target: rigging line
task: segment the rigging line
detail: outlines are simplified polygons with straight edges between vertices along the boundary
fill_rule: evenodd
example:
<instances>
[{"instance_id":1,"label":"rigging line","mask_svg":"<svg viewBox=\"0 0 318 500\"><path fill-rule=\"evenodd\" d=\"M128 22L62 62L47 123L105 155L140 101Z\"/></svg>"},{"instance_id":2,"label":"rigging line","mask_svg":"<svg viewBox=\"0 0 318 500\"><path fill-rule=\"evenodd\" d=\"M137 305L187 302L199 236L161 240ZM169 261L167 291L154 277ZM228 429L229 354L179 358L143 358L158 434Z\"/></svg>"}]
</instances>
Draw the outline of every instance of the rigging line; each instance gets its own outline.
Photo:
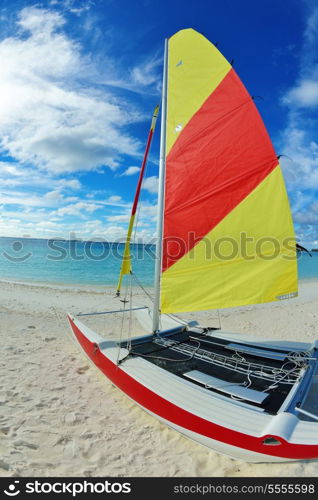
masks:
<instances>
[{"instance_id":1,"label":"rigging line","mask_svg":"<svg viewBox=\"0 0 318 500\"><path fill-rule=\"evenodd\" d=\"M277 374L270 373L267 371L268 367L254 363L245 363L237 359L236 361L231 357L227 357L223 355L218 355L214 353L209 353L200 349L197 354L199 358L211 363L227 367L243 373L251 372L251 368L256 376L260 376L265 379L273 380ZM177 346L171 345L171 350L176 350L182 353L187 353L192 350L192 346L184 344L184 346ZM247 369L241 366L238 366L238 364L242 365L246 364L248 368ZM292 383L288 377L288 381L285 383ZM291 373L298 373L296 369ZM286 376L290 374L285 372ZM235 366L232 364L235 363Z\"/></svg>"},{"instance_id":2,"label":"rigging line","mask_svg":"<svg viewBox=\"0 0 318 500\"><path fill-rule=\"evenodd\" d=\"M151 295L144 287L137 276L134 272L131 272L131 274L133 278L136 282L137 284L143 291L150 300L152 303L153 301L153 297Z\"/></svg>"},{"instance_id":3,"label":"rigging line","mask_svg":"<svg viewBox=\"0 0 318 500\"><path fill-rule=\"evenodd\" d=\"M299 364L296 366L302 367L306 361L312 359L317 359L315 358L306 357L306 353L302 352L300 357L295 360L292 356L290 360L287 356L298 355L298 353L291 353L291 352L286 356L288 360L284 362L282 366L276 369L280 371L282 370L289 371L283 368L290 363ZM228 349L227 344L223 344L215 341L211 339L207 332L198 333L195 337L191 335L191 331L188 339L191 341L194 340L198 340L198 335L201 339L201 342L215 345L224 349ZM234 351L232 356L227 356L232 359L236 359L239 361L247 363L246 359L239 353L239 349L234 349L230 348L231 351ZM188 341L185 339L171 343L166 343L165 349L182 344ZM255 352L261 353L266 352L266 349L255 349ZM162 339L163 343L166 340L159 333L158 338ZM272 368L268 365L260 365L268 368ZM209 338L209 340L205 340L204 336ZM277 357L282 354L277 353ZM244 353L243 346L242 347L242 352ZM250 354L248 352L244 354ZM234 358L236 354L237 358ZM222 356L222 354L218 354Z\"/></svg>"},{"instance_id":4,"label":"rigging line","mask_svg":"<svg viewBox=\"0 0 318 500\"><path fill-rule=\"evenodd\" d=\"M274 382L272 384L262 391L262 392L266 392L276 388L278 387L280 382L283 380L289 375L297 371L297 366L295 363L295 366L279 378L280 377L274 378ZM299 378L299 373L298 376Z\"/></svg>"},{"instance_id":5,"label":"rigging line","mask_svg":"<svg viewBox=\"0 0 318 500\"><path fill-rule=\"evenodd\" d=\"M127 348L130 353L132 346L132 302L133 298L132 289L132 277L131 273L129 277L130 285L130 307L129 318L128 335Z\"/></svg>"},{"instance_id":6,"label":"rigging line","mask_svg":"<svg viewBox=\"0 0 318 500\"><path fill-rule=\"evenodd\" d=\"M317 359L312 357L311 356L311 351L309 350L307 351L298 351L300 352L295 351L289 352L287 358L290 361L294 362L298 364L298 366L302 366L302 363L306 360L310 360Z\"/></svg>"},{"instance_id":7,"label":"rigging line","mask_svg":"<svg viewBox=\"0 0 318 500\"><path fill-rule=\"evenodd\" d=\"M251 372L247 372L247 384L246 381L239 385L243 387L248 388L252 385L252 382L250 376L251 375L253 374L253 371L249 371ZM233 395L234 394L230 394L231 399L232 399L239 402L246 400L246 398Z\"/></svg>"},{"instance_id":8,"label":"rigging line","mask_svg":"<svg viewBox=\"0 0 318 500\"><path fill-rule=\"evenodd\" d=\"M240 354L236 349L235 351L232 355L231 357L234 359L244 363L245 362L247 362L246 358Z\"/></svg>"},{"instance_id":9,"label":"rigging line","mask_svg":"<svg viewBox=\"0 0 318 500\"><path fill-rule=\"evenodd\" d=\"M221 331L222 327L222 323L221 320L220 309L217 309L219 324L219 328Z\"/></svg>"},{"instance_id":10,"label":"rigging line","mask_svg":"<svg viewBox=\"0 0 318 500\"><path fill-rule=\"evenodd\" d=\"M176 314L172 313L165 313L165 315L169 317L176 322L180 324L180 326L187 326L187 322L180 317Z\"/></svg>"},{"instance_id":11,"label":"rigging line","mask_svg":"<svg viewBox=\"0 0 318 500\"><path fill-rule=\"evenodd\" d=\"M253 373L253 371L249 371L248 373L247 371L247 384L246 381L239 385L243 387L248 388L252 385L252 382L250 377ZM246 400L246 398L242 398L234 395L232 394L230 394L231 399L232 399L239 402L242 401Z\"/></svg>"},{"instance_id":12,"label":"rigging line","mask_svg":"<svg viewBox=\"0 0 318 500\"><path fill-rule=\"evenodd\" d=\"M123 303L123 307L124 307L122 316L121 320L120 339L119 337L118 350L116 364L117 365L119 365L119 360L121 348L123 332L124 322L125 317L126 307L128 288L128 282L126 279L125 289L125 293Z\"/></svg>"},{"instance_id":13,"label":"rigging line","mask_svg":"<svg viewBox=\"0 0 318 500\"><path fill-rule=\"evenodd\" d=\"M138 356L151 358L154 359L158 359L170 361L174 361L179 362L188 360L188 358L177 359L160 356L153 355L151 354L161 352L163 351L170 348L171 347L177 346L182 343L183 343L183 341L179 341L173 343L168 346L159 344L162 348L161 349L157 349L150 351L147 353L141 353L134 351L131 350L129 354L119 362L121 363L131 354ZM194 351L189 359L192 359L196 353L200 346L200 344ZM199 340L195 340L195 342L200 342Z\"/></svg>"},{"instance_id":14,"label":"rigging line","mask_svg":"<svg viewBox=\"0 0 318 500\"><path fill-rule=\"evenodd\" d=\"M241 352L251 356L255 355L260 354L265 353L270 349L254 348L253 346L253 352L244 350L244 344L241 349L239 347L235 348L228 347L228 344L224 344L214 341L213 338L206 334L201 334L209 337L209 340L202 339L203 342L219 346L225 349L232 350L236 353ZM302 363L298 366L302 366L305 362L316 358L309 357L310 351L304 351L299 352L295 352L291 352L287 353L285 357L287 360L284 364L297 361L298 363ZM280 357L288 351L283 351L275 353L271 350L271 355L275 361L275 356ZM190 335L190 339L195 338ZM307 352L309 353L307 357Z\"/></svg>"},{"instance_id":15,"label":"rigging line","mask_svg":"<svg viewBox=\"0 0 318 500\"><path fill-rule=\"evenodd\" d=\"M179 341L169 345L155 344L158 346L160 345L162 347L159 349L155 349L151 350L145 354L149 355L160 352L164 351L172 347L177 346L183 343L185 341ZM139 355L139 353L137 352L132 351L133 354ZM169 358L165 358L163 359L167 359Z\"/></svg>"},{"instance_id":16,"label":"rigging line","mask_svg":"<svg viewBox=\"0 0 318 500\"><path fill-rule=\"evenodd\" d=\"M199 350L200 346L201 345L199 340L197 340L198 345L197 346L189 357L181 359L169 358L161 356L155 356L147 354L131 351L131 354L147 358L158 359L166 361L179 362L183 362L191 360L195 355L198 350Z\"/></svg>"}]
</instances>

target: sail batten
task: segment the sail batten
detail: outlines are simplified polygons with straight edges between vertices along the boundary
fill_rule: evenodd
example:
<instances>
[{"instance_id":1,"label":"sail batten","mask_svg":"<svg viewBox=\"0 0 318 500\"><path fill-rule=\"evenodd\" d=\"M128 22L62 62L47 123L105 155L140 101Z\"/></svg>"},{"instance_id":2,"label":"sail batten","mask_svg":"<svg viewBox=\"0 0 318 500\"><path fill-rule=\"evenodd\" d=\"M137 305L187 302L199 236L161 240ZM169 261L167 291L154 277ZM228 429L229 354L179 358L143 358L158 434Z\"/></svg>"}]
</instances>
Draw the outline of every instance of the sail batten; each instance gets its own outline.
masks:
<instances>
[{"instance_id":1,"label":"sail batten","mask_svg":"<svg viewBox=\"0 0 318 500\"><path fill-rule=\"evenodd\" d=\"M293 226L286 189L276 154L264 125L253 101L232 67L214 46L195 30L181 30L169 40L167 138L165 182L164 234L161 285L161 312L177 312L227 307L271 301L297 294L297 268ZM247 238L249 255L243 255L242 233ZM225 254L219 256L222 245Z\"/></svg>"}]
</instances>

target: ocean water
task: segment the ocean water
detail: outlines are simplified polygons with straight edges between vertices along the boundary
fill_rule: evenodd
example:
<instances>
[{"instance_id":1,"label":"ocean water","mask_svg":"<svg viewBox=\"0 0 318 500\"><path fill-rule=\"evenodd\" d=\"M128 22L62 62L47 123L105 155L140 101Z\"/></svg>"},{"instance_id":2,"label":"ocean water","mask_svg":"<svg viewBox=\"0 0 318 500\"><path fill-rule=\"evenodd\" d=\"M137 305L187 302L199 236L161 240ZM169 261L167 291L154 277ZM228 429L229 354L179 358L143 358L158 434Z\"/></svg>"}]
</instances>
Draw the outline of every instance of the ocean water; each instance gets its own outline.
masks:
<instances>
[{"instance_id":1,"label":"ocean water","mask_svg":"<svg viewBox=\"0 0 318 500\"><path fill-rule=\"evenodd\" d=\"M84 242L77 240L72 241L66 240L53 240L26 238L18 238L0 237L0 279L60 284L99 285L116 285L118 279L124 247L123 243L95 242L91 241ZM153 281L155 248L150 245L132 245L131 253L133 258L133 268L143 285L152 287Z\"/></svg>"},{"instance_id":2,"label":"ocean water","mask_svg":"<svg viewBox=\"0 0 318 500\"><path fill-rule=\"evenodd\" d=\"M124 246L122 243L92 242L22 238L0 237L0 279L60 284L97 285L107 285L116 286L118 278ZM153 245L132 245L131 252L133 259L133 269L141 283L145 286L153 286L155 249ZM318 252L314 252L311 257L306 253L299 254L298 261L299 279L305 279L318 278Z\"/></svg>"}]
</instances>

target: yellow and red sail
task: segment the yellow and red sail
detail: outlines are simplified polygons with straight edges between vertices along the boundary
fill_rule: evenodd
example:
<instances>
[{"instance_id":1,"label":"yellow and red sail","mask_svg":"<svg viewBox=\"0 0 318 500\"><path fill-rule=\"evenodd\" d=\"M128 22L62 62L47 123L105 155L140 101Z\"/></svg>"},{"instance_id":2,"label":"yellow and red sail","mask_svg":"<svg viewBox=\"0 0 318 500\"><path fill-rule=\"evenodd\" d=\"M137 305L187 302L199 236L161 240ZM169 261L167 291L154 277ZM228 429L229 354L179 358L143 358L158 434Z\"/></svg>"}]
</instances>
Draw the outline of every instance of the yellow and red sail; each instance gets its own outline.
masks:
<instances>
[{"instance_id":1,"label":"yellow and red sail","mask_svg":"<svg viewBox=\"0 0 318 500\"><path fill-rule=\"evenodd\" d=\"M156 106L152 118L150 129L148 135L144 156L139 175L136 191L132 208L130 218L126 239L124 251L121 267L117 288L117 295L121 294L120 293L123 277L125 275L129 274L132 270L130 250L130 246L131 238L135 220L140 193L145 170L153 136L158 115L159 110L159 106Z\"/></svg>"},{"instance_id":2,"label":"yellow and red sail","mask_svg":"<svg viewBox=\"0 0 318 500\"><path fill-rule=\"evenodd\" d=\"M179 32L169 39L168 62L164 228L161 287L161 312L176 312L228 307L279 300L297 294L297 267L293 225L285 186L278 160L265 127L252 99L230 64L205 37L190 28Z\"/></svg>"}]
</instances>

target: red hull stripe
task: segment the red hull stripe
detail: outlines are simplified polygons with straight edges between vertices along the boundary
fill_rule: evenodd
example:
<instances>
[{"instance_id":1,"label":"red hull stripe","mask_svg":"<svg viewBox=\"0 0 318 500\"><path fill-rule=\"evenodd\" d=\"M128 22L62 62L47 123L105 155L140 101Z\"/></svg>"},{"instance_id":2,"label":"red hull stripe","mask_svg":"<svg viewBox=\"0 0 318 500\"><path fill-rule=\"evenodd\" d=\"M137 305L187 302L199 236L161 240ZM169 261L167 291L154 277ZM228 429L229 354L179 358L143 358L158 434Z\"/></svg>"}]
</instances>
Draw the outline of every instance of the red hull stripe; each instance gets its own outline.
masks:
<instances>
[{"instance_id":1,"label":"red hull stripe","mask_svg":"<svg viewBox=\"0 0 318 500\"><path fill-rule=\"evenodd\" d=\"M164 227L163 271L185 255L250 193L278 165L278 160L262 120L251 98L233 69L231 69L221 82L191 119L181 132L169 153L166 160L166 181ZM190 227L192 232L192 238L189 234Z\"/></svg>"},{"instance_id":2,"label":"red hull stripe","mask_svg":"<svg viewBox=\"0 0 318 500\"><path fill-rule=\"evenodd\" d=\"M267 435L258 438L235 431L226 428L208 421L189 412L177 406L153 392L138 382L127 374L120 368L103 355L101 351L91 342L87 338L69 318L72 329L80 344L84 350L98 368L119 388L135 401L146 409L172 423L196 433L226 444L275 457L280 457L288 459L312 459L318 457L318 445L311 445L291 444L278 437L282 444L278 446L269 447L261 443Z\"/></svg>"}]
</instances>

